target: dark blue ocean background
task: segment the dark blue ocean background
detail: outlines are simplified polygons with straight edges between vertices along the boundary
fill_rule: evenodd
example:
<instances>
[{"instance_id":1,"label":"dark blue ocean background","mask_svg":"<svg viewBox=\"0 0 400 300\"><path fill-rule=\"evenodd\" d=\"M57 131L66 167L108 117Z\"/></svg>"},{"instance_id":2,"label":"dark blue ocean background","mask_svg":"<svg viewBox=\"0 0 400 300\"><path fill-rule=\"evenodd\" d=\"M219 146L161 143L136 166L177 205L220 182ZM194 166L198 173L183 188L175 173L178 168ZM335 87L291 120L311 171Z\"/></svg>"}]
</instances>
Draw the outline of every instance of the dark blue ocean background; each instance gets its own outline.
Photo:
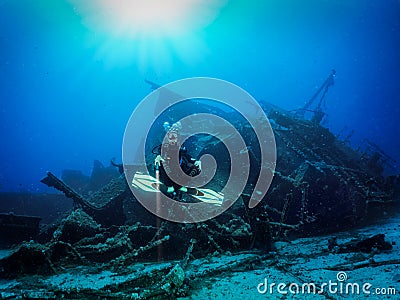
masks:
<instances>
[{"instance_id":1,"label":"dark blue ocean background","mask_svg":"<svg viewBox=\"0 0 400 300\"><path fill-rule=\"evenodd\" d=\"M186 33L175 36L161 26L157 33L157 23L147 32L145 26L131 28L132 34L118 34L108 29L106 24L90 23L95 15L74 1L36 0L0 0L0 191L22 191L39 192L52 191L39 182L49 170L60 176L62 169L78 169L89 175L95 158L107 165L113 156L121 161L121 147L125 126L134 108L150 91L144 78L162 84L187 77L202 76L215 77L230 81L244 88L259 101L266 101L290 110L302 107L324 81L333 68L337 70L336 82L326 97L327 120L324 124L336 134L346 127L346 132L355 131L350 143L356 148L366 138L376 143L389 155L400 162L400 78L400 2L396 0L329 0L190 1L206 7L203 14L192 10L192 15L176 16L178 26L186 28ZM155 7L147 12L150 16L159 12L160 8ZM132 11L139 7L141 1L133 1Z\"/></svg>"}]
</instances>

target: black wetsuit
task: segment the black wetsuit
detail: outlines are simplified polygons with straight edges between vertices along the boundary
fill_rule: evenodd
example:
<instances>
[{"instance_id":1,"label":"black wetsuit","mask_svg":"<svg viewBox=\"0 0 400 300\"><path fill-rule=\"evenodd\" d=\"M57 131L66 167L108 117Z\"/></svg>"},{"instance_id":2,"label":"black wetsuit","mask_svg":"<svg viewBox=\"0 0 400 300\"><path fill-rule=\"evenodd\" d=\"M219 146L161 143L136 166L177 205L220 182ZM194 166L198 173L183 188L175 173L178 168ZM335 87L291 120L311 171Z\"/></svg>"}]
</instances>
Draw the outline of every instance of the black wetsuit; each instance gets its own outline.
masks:
<instances>
[{"instance_id":1,"label":"black wetsuit","mask_svg":"<svg viewBox=\"0 0 400 300\"><path fill-rule=\"evenodd\" d=\"M200 172L200 168L194 164L196 160L190 156L185 148L181 148L179 152L179 163L181 168L184 173L192 177L197 176ZM166 171L166 168L168 168L168 162L167 160L163 162L162 162L159 168L159 178L162 183L167 187L174 187L175 191L179 190L182 186L177 184L173 181L172 181L168 175L169 172Z\"/></svg>"}]
</instances>

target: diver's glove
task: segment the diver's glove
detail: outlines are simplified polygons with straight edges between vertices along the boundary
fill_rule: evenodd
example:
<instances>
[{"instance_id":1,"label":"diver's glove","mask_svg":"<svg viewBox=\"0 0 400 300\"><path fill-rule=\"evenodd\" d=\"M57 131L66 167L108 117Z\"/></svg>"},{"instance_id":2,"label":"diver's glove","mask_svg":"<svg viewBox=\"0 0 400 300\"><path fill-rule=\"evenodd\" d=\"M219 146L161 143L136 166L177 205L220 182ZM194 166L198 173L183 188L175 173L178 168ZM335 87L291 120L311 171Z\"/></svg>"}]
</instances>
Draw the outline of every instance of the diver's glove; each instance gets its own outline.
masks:
<instances>
[{"instance_id":1,"label":"diver's glove","mask_svg":"<svg viewBox=\"0 0 400 300\"><path fill-rule=\"evenodd\" d=\"M161 163L162 162L166 161L160 156L162 155L157 155L157 156L154 163L156 168L158 169L160 167Z\"/></svg>"},{"instance_id":2,"label":"diver's glove","mask_svg":"<svg viewBox=\"0 0 400 300\"><path fill-rule=\"evenodd\" d=\"M198 160L194 162L194 166L196 166L200 172L202 170L201 165L201 161Z\"/></svg>"}]
</instances>

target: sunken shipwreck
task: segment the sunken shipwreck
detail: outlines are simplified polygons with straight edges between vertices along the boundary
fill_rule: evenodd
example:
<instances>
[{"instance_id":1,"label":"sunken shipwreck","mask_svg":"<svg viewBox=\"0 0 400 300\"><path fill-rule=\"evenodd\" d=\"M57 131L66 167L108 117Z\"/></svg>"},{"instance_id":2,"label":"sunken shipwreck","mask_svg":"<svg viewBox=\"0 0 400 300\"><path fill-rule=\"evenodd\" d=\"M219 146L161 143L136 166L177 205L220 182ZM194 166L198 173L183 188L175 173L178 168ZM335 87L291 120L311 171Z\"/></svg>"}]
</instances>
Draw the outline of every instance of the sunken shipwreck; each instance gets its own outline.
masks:
<instances>
[{"instance_id":1,"label":"sunken shipwreck","mask_svg":"<svg viewBox=\"0 0 400 300\"><path fill-rule=\"evenodd\" d=\"M399 204L399 175L385 175L395 162L371 141L366 141L357 150L351 147L347 137L337 136L320 124L324 114L319 104L331 83L327 80L316 95L300 110L290 112L266 103L261 106L269 120L276 140L277 158L272 184L260 205L250 210L248 206L256 179L250 176L239 199L224 213L210 220L198 223L176 223L161 219L146 210L133 195L124 168L113 159L107 168L96 160L91 177L74 170L65 170L60 178L50 172L44 175L42 182L60 192L55 196L42 196L50 201L66 203L63 212L39 226L39 218L6 213L0 215L1 243L13 247L0 261L0 276L10 283L2 289L1 298L58 298L85 299L93 297L127 299L172 299L185 296L204 278L238 269L253 270L260 264L269 261L272 268L277 266L277 243L288 242L301 238L321 240L323 236L369 225L395 214ZM206 188L220 190L226 181L231 161L222 141L205 135L188 141L187 150L196 158L208 153L220 161L214 178ZM253 129L237 113L195 100L198 112L217 114L233 124L248 145L245 150L250 159L250 174L259 174L260 152ZM376 235L341 245L334 239L328 240L325 252L352 252L390 251L393 241L386 241L384 235ZM155 132L154 139L159 141L147 146L148 170L154 170L154 146L162 143ZM167 111L170 120L179 120L188 107ZM68 274L82 282L86 280L91 284L81 286L69 284ZM144 166L131 166L130 172L135 172ZM164 119L160 118L158 127L162 127ZM194 103L185 103L191 108Z\"/></svg>"}]
</instances>

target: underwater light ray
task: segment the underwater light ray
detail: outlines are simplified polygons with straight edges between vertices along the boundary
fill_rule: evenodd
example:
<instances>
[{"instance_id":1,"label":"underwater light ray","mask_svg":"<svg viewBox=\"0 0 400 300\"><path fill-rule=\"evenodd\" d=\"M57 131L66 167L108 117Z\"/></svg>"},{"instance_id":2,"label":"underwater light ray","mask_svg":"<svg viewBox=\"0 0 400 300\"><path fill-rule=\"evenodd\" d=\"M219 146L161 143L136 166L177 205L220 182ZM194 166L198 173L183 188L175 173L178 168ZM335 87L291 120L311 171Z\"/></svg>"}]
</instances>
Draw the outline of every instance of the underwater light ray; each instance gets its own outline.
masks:
<instances>
[{"instance_id":1,"label":"underwater light ray","mask_svg":"<svg viewBox=\"0 0 400 300\"><path fill-rule=\"evenodd\" d=\"M85 24L92 29L116 36L128 38L135 38L142 33L148 35L161 36L172 36L187 33L204 27L211 23L216 17L220 8L227 2L223 0L212 1L192 0L148 0L144 1L138 0L99 0L95 1L87 0L68 0L82 17Z\"/></svg>"},{"instance_id":2,"label":"underwater light ray","mask_svg":"<svg viewBox=\"0 0 400 300\"><path fill-rule=\"evenodd\" d=\"M135 0L67 0L74 6L74 10L82 17L82 22L95 36L98 45L101 50L97 51L97 55L101 55L109 66L113 64L119 66L136 64L140 71L156 68L166 70L171 67L174 57L186 63L198 62L202 56L209 52L205 51L206 46L199 33L217 17L220 10L227 1L223 0L172 0L168 1L160 0L149 0L145 1Z\"/></svg>"}]
</instances>

